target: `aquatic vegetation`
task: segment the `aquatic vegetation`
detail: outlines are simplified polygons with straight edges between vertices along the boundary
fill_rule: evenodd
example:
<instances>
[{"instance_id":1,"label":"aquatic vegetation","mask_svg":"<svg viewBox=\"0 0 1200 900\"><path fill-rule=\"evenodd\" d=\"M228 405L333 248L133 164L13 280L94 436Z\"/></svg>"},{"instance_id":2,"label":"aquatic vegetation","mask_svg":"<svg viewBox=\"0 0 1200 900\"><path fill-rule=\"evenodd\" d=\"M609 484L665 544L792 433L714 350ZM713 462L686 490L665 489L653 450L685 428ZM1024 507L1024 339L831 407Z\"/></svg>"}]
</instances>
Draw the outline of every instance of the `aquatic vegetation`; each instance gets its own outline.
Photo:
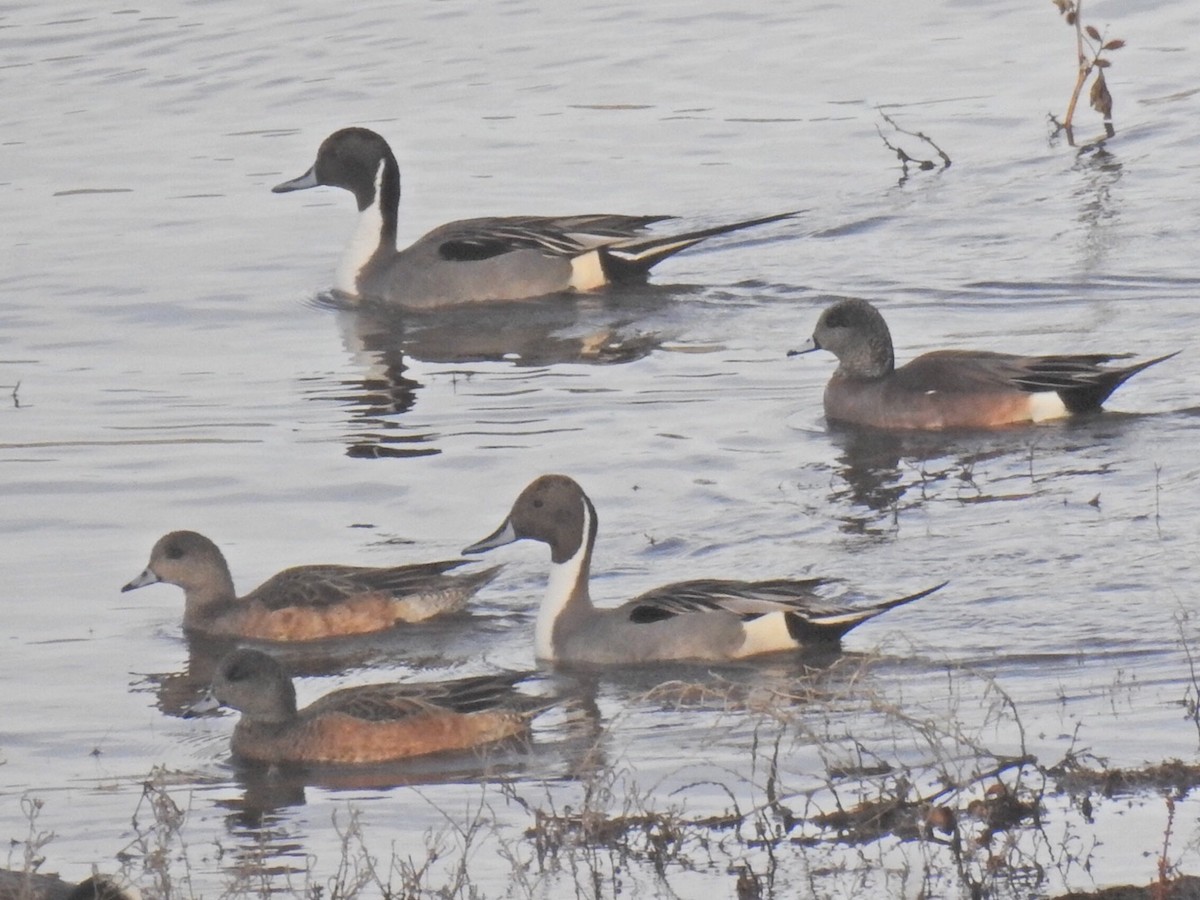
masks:
<instances>
[{"instance_id":1,"label":"aquatic vegetation","mask_svg":"<svg viewBox=\"0 0 1200 900\"><path fill-rule=\"evenodd\" d=\"M1090 76L1092 81L1089 93L1089 105L1102 116L1106 139L1115 136L1113 121L1113 101L1104 72L1112 63L1106 55L1125 46L1125 40L1114 38L1108 39L1094 26L1083 24L1082 11L1083 0L1052 0L1067 24L1075 28L1078 66L1076 79L1062 123L1055 120L1055 124L1067 134L1068 143L1075 147L1073 131L1074 116L1079 99Z\"/></svg>"},{"instance_id":2,"label":"aquatic vegetation","mask_svg":"<svg viewBox=\"0 0 1200 900\"><path fill-rule=\"evenodd\" d=\"M1049 744L995 675L950 663L923 673L944 683L943 695L914 698L895 685L907 669L892 656L846 656L823 667L769 679L709 674L666 681L632 696L601 722L579 714L563 717L563 730L589 726L557 776L485 776L466 800L448 804L435 783L393 788L396 804L349 799L330 812L337 841L319 854L304 847L308 824L278 814L303 798L257 798L248 792L223 801L228 832L209 844L188 839L209 808L192 806L199 786L189 774L157 768L146 778L123 849L116 853L120 880L137 884L147 898L294 897L309 900L367 897L471 898L735 896L741 898L808 896L1051 897L1068 888L1094 890L1097 853L1114 821L1128 831L1135 807L1144 826L1128 838L1142 850L1141 885L1121 897L1154 898L1189 889L1195 880L1186 874L1199 840L1194 824L1200 765L1173 759L1136 768L1117 768L1079 743L1080 721L1057 763L1044 760ZM712 715L713 727L687 733L678 764L644 768L618 752L613 735L643 719L647 710ZM30 826L17 866L39 866L53 835L35 824L43 802L27 798L21 802ZM704 761L708 751L732 742L746 749L745 765L730 769ZM1116 699L1137 689L1119 678L1111 684L1115 715L1127 714ZM425 826L401 831L395 819L400 808ZM1071 897L1108 897L1103 891Z\"/></svg>"},{"instance_id":3,"label":"aquatic vegetation","mask_svg":"<svg viewBox=\"0 0 1200 900\"><path fill-rule=\"evenodd\" d=\"M892 143L877 124L876 129L886 148L893 152L902 165L902 173L898 184L903 185L910 176L910 166L917 171L942 171L951 167L952 161L948 154L935 142L923 132L914 132L903 128L880 108L876 108L879 115L896 133L917 139L937 153L939 160L914 157L901 147Z\"/></svg>"}]
</instances>

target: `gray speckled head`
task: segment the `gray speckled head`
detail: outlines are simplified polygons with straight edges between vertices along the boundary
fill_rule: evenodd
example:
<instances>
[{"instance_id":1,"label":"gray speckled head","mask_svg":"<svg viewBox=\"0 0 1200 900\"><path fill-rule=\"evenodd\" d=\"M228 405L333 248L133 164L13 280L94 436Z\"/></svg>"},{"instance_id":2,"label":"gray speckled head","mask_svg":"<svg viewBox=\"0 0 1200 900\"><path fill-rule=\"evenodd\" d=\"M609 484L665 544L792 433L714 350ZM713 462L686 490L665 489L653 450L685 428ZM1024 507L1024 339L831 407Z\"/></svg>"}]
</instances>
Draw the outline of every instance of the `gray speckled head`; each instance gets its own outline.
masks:
<instances>
[{"instance_id":1,"label":"gray speckled head","mask_svg":"<svg viewBox=\"0 0 1200 900\"><path fill-rule=\"evenodd\" d=\"M882 316L874 306L864 299L843 299L822 312L813 333L812 345L805 349L824 349L834 354L840 362L838 372L847 377L859 379L873 379L883 377L894 370L894 353L890 332Z\"/></svg>"},{"instance_id":2,"label":"gray speckled head","mask_svg":"<svg viewBox=\"0 0 1200 900\"><path fill-rule=\"evenodd\" d=\"M223 659L214 677L211 690L219 704L241 711L244 716L260 721L281 722L294 718L296 711L296 696L293 683L275 658L258 650L243 648L233 652Z\"/></svg>"}]
</instances>

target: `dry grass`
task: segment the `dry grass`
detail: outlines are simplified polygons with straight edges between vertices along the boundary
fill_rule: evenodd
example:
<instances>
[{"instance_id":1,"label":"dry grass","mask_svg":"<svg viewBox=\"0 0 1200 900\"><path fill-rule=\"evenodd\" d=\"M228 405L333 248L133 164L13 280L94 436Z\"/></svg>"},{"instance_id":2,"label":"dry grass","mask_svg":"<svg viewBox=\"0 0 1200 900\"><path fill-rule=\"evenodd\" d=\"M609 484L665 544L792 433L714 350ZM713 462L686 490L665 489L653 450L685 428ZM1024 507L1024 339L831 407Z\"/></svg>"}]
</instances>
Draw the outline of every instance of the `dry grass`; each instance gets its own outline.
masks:
<instances>
[{"instance_id":1,"label":"dry grass","mask_svg":"<svg viewBox=\"0 0 1200 900\"><path fill-rule=\"evenodd\" d=\"M620 713L602 725L566 780L556 781L493 779L480 784L476 801L454 811L438 808L435 791L411 787L396 791L397 815L386 826L365 824L364 811L379 817L380 807L339 806L332 821L336 852L300 857L284 816L243 814L237 846L189 844L195 788L187 776L158 769L146 780L131 819L132 839L115 855L123 876L140 887L148 899L274 897L338 900L361 897L406 898L693 896L698 890L742 898L812 896L1041 897L1054 885L1087 885L1097 849L1092 807L1118 796L1165 804L1161 836L1149 852L1144 888L1147 898L1170 897L1200 839L1180 806L1200 781L1200 765L1174 759L1136 769L1116 768L1076 747L1051 765L1029 752L1019 708L999 684L984 674L945 667L945 697L922 706L882 691L889 661L860 657L793 679L669 681L635 699L645 706L701 712L723 724L710 739L747 747L746 764L733 771L702 769L702 780L646 778L635 766L606 759L603 745L624 725ZM24 799L27 835L10 846L9 867L37 872L54 835L37 826L41 801ZM424 803L441 821L417 836L406 830L401 852L394 829L412 803ZM796 764L796 758L819 761L817 771ZM699 768L695 762L680 760L679 774Z\"/></svg>"}]
</instances>

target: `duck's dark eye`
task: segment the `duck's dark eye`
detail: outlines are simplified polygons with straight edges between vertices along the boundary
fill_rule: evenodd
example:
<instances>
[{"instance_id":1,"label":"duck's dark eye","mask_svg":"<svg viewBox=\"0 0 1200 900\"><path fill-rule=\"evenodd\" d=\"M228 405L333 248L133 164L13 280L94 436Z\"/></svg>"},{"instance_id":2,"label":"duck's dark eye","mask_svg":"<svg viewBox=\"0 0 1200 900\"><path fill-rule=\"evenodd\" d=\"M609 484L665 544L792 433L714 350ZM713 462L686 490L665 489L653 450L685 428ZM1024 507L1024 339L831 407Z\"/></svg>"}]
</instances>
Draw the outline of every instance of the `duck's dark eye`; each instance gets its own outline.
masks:
<instances>
[{"instance_id":1,"label":"duck's dark eye","mask_svg":"<svg viewBox=\"0 0 1200 900\"><path fill-rule=\"evenodd\" d=\"M539 499L535 499L532 503L533 507L538 509L542 508L545 502Z\"/></svg>"},{"instance_id":2,"label":"duck's dark eye","mask_svg":"<svg viewBox=\"0 0 1200 900\"><path fill-rule=\"evenodd\" d=\"M252 673L252 665L249 661L242 659L236 659L227 666L225 674L227 679L234 682L240 681L249 678Z\"/></svg>"},{"instance_id":3,"label":"duck's dark eye","mask_svg":"<svg viewBox=\"0 0 1200 900\"><path fill-rule=\"evenodd\" d=\"M177 544L169 544L165 550L165 554L168 559L176 560L181 558L186 554L183 548Z\"/></svg>"},{"instance_id":4,"label":"duck's dark eye","mask_svg":"<svg viewBox=\"0 0 1200 900\"><path fill-rule=\"evenodd\" d=\"M838 309L831 312L826 319L826 325L831 328L836 328L847 327L849 323L846 311Z\"/></svg>"}]
</instances>

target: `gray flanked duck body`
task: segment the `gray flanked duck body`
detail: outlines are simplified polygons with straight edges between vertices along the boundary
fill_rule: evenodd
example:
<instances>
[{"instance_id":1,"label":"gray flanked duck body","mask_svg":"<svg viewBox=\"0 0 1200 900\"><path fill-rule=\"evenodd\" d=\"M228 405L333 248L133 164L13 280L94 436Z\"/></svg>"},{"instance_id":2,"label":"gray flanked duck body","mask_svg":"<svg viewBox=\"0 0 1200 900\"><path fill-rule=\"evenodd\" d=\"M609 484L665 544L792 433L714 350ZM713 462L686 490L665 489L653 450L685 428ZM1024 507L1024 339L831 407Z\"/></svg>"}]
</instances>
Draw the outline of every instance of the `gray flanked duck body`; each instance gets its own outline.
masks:
<instances>
[{"instance_id":1,"label":"gray flanked duck body","mask_svg":"<svg viewBox=\"0 0 1200 900\"><path fill-rule=\"evenodd\" d=\"M466 548L463 553L478 553L526 538L546 543L551 551L551 573L535 626L535 653L542 660L589 665L602 665L677 660L728 661L809 648L834 649L846 632L883 612L928 595L943 585L879 604L853 607L831 605L816 592L826 581L820 578L755 581L704 579L669 584L647 592L614 608L596 608L589 597L589 572L598 523L595 508L580 486L568 476L551 474L539 477L520 494L502 525L493 534Z\"/></svg>"},{"instance_id":2,"label":"gray flanked duck body","mask_svg":"<svg viewBox=\"0 0 1200 900\"><path fill-rule=\"evenodd\" d=\"M338 267L335 289L352 300L372 300L416 310L490 301L514 301L570 291L594 291L615 283L643 281L654 264L707 238L790 217L790 212L669 235L647 235L646 227L673 217L608 214L492 217L461 220L437 227L403 250L397 248L400 171L392 150L382 136L368 129L355 127L335 131L320 146L315 163L306 173L272 188L278 194L326 185L343 188L354 194L360 215L355 234Z\"/></svg>"}]
</instances>

